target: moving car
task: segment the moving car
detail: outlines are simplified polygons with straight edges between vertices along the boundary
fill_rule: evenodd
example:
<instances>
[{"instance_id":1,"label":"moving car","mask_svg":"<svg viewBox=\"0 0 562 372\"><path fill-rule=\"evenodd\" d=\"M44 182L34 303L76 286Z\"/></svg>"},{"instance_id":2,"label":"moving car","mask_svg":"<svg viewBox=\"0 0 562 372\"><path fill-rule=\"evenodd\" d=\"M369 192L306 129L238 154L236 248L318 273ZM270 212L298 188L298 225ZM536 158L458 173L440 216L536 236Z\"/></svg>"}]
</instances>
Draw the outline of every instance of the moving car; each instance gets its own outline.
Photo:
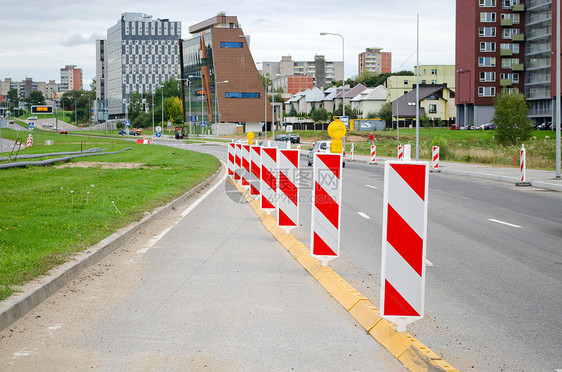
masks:
<instances>
[{"instance_id":1,"label":"moving car","mask_svg":"<svg viewBox=\"0 0 562 372\"><path fill-rule=\"evenodd\" d=\"M67 130L62 130L61 129L60 134L64 134L67 135L68 134Z\"/></svg>"},{"instance_id":2,"label":"moving car","mask_svg":"<svg viewBox=\"0 0 562 372\"><path fill-rule=\"evenodd\" d=\"M313 165L314 157L314 153L331 153L330 149L331 141L317 141L310 150L307 156L308 162L308 166L312 166ZM345 156L344 154L342 165L345 169Z\"/></svg>"},{"instance_id":3,"label":"moving car","mask_svg":"<svg viewBox=\"0 0 562 372\"><path fill-rule=\"evenodd\" d=\"M275 136L274 140L277 141L287 141L289 140L289 136L286 134L279 134Z\"/></svg>"},{"instance_id":4,"label":"moving car","mask_svg":"<svg viewBox=\"0 0 562 372\"><path fill-rule=\"evenodd\" d=\"M289 136L291 144L292 143L298 143L296 144L300 143L300 136L297 134L290 134Z\"/></svg>"},{"instance_id":5,"label":"moving car","mask_svg":"<svg viewBox=\"0 0 562 372\"><path fill-rule=\"evenodd\" d=\"M128 135L137 136L139 135L139 133L131 130L129 130L128 133ZM119 134L120 135L126 135L127 133L124 129L120 129Z\"/></svg>"}]
</instances>

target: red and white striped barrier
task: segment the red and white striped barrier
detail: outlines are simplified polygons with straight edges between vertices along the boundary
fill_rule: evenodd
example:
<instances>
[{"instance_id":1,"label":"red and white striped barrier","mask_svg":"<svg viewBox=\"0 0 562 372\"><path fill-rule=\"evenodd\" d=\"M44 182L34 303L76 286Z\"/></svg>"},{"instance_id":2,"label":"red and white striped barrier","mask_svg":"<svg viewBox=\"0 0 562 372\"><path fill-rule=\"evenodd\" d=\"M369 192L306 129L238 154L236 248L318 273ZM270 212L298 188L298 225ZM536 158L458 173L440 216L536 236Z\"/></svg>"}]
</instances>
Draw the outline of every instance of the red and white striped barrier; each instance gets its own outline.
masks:
<instances>
[{"instance_id":1,"label":"red and white striped barrier","mask_svg":"<svg viewBox=\"0 0 562 372\"><path fill-rule=\"evenodd\" d=\"M353 161L354 159L354 144L351 144L350 153L350 161Z\"/></svg>"},{"instance_id":2,"label":"red and white striped barrier","mask_svg":"<svg viewBox=\"0 0 562 372\"><path fill-rule=\"evenodd\" d=\"M150 140L145 138L147 137L145 136L143 136L143 139L137 139L136 142L138 144L150 144Z\"/></svg>"},{"instance_id":3,"label":"red and white striped barrier","mask_svg":"<svg viewBox=\"0 0 562 372\"><path fill-rule=\"evenodd\" d=\"M374 164L376 161L376 145L371 145L370 148L370 164Z\"/></svg>"},{"instance_id":4,"label":"red and white striped barrier","mask_svg":"<svg viewBox=\"0 0 562 372\"><path fill-rule=\"evenodd\" d=\"M240 143L236 143L235 146L235 154L234 175L234 180L240 182L242 178L241 176L242 172L242 146Z\"/></svg>"},{"instance_id":5,"label":"red and white striped barrier","mask_svg":"<svg viewBox=\"0 0 562 372\"><path fill-rule=\"evenodd\" d=\"M250 147L250 181L249 179L250 185L250 195L251 195L257 198L260 196L261 167L261 147L256 145Z\"/></svg>"},{"instance_id":6,"label":"red and white striped barrier","mask_svg":"<svg viewBox=\"0 0 562 372\"><path fill-rule=\"evenodd\" d=\"M527 182L526 179L526 150L524 147L524 145L522 145L522 147L520 151L520 182L524 183Z\"/></svg>"},{"instance_id":7,"label":"red and white striped barrier","mask_svg":"<svg viewBox=\"0 0 562 372\"><path fill-rule=\"evenodd\" d=\"M315 153L315 158L313 164L313 197L314 203L312 207L311 236L311 255L321 261L324 267L328 261L339 256L340 246L340 229L341 207L342 191L341 187L342 181L342 154L332 153L325 154Z\"/></svg>"},{"instance_id":8,"label":"red and white striped barrier","mask_svg":"<svg viewBox=\"0 0 562 372\"><path fill-rule=\"evenodd\" d=\"M301 150L301 145L299 144L297 144L296 148L298 149L296 150Z\"/></svg>"},{"instance_id":9,"label":"red and white striped barrier","mask_svg":"<svg viewBox=\"0 0 562 372\"><path fill-rule=\"evenodd\" d=\"M425 271L428 204L428 194L429 164L425 162L415 162L387 161L385 164L382 245L381 313L384 318L397 324L397 331L404 332L408 324L423 317L424 313Z\"/></svg>"},{"instance_id":10,"label":"red and white striped barrier","mask_svg":"<svg viewBox=\"0 0 562 372\"><path fill-rule=\"evenodd\" d=\"M260 203L260 207L268 213L270 213L276 209L277 177L277 148L267 147L269 148L262 148L261 153L261 175L260 190L261 194Z\"/></svg>"},{"instance_id":11,"label":"red and white striped barrier","mask_svg":"<svg viewBox=\"0 0 562 372\"><path fill-rule=\"evenodd\" d=\"M437 171L439 167L439 146L432 146L432 169L435 171Z\"/></svg>"},{"instance_id":12,"label":"red and white striped barrier","mask_svg":"<svg viewBox=\"0 0 562 372\"><path fill-rule=\"evenodd\" d=\"M285 149L287 150L279 150L278 155L278 199L277 204L278 212L277 225L282 228L288 233L293 228L298 227L299 221L299 197L298 182L300 159L299 150Z\"/></svg>"},{"instance_id":13,"label":"red and white striped barrier","mask_svg":"<svg viewBox=\"0 0 562 372\"><path fill-rule=\"evenodd\" d=\"M404 147L401 145L400 144L397 148L398 156L398 160L404 160Z\"/></svg>"},{"instance_id":14,"label":"red and white striped barrier","mask_svg":"<svg viewBox=\"0 0 562 372\"><path fill-rule=\"evenodd\" d=\"M29 134L26 142L26 147L31 147L33 144L33 138L32 134Z\"/></svg>"},{"instance_id":15,"label":"red and white striped barrier","mask_svg":"<svg viewBox=\"0 0 562 372\"><path fill-rule=\"evenodd\" d=\"M235 148L235 143L228 143L227 150L227 158L228 176L234 177L234 164L235 160L234 156Z\"/></svg>"},{"instance_id":16,"label":"red and white striped barrier","mask_svg":"<svg viewBox=\"0 0 562 372\"><path fill-rule=\"evenodd\" d=\"M242 160L241 158L242 164L241 185L246 188L249 188L250 166L250 145L246 144L243 144L242 147Z\"/></svg>"}]
</instances>

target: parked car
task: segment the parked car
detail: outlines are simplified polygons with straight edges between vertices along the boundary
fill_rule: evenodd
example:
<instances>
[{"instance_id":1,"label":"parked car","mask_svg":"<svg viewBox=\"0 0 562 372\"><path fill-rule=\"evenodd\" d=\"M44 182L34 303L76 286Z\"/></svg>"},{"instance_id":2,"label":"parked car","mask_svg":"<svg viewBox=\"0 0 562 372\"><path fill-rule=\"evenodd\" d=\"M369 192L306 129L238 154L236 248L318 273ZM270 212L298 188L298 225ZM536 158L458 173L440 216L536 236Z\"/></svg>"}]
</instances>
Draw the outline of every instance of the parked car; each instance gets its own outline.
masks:
<instances>
[{"instance_id":1,"label":"parked car","mask_svg":"<svg viewBox=\"0 0 562 372\"><path fill-rule=\"evenodd\" d=\"M451 125L450 129L453 130L457 130L460 128L456 125L458 124L451 124Z\"/></svg>"},{"instance_id":2,"label":"parked car","mask_svg":"<svg viewBox=\"0 0 562 372\"><path fill-rule=\"evenodd\" d=\"M39 118L36 116L32 116L28 117L28 120L36 120Z\"/></svg>"},{"instance_id":3,"label":"parked car","mask_svg":"<svg viewBox=\"0 0 562 372\"><path fill-rule=\"evenodd\" d=\"M551 127L553 127L551 123L549 122L544 122L537 126L536 129L541 130L549 130L554 129Z\"/></svg>"},{"instance_id":4,"label":"parked car","mask_svg":"<svg viewBox=\"0 0 562 372\"><path fill-rule=\"evenodd\" d=\"M62 130L61 129L60 134L64 134L67 135L68 134L67 130Z\"/></svg>"},{"instance_id":5,"label":"parked car","mask_svg":"<svg viewBox=\"0 0 562 372\"><path fill-rule=\"evenodd\" d=\"M139 133L131 130L128 131L128 135L137 136L139 135ZM126 135L127 133L124 129L122 129L119 131L119 135Z\"/></svg>"},{"instance_id":6,"label":"parked car","mask_svg":"<svg viewBox=\"0 0 562 372\"><path fill-rule=\"evenodd\" d=\"M492 123L488 123L483 125L483 130L492 130L496 129L496 125Z\"/></svg>"},{"instance_id":7,"label":"parked car","mask_svg":"<svg viewBox=\"0 0 562 372\"><path fill-rule=\"evenodd\" d=\"M313 164L314 157L314 153L331 153L330 149L331 141L317 141L310 150L307 156L308 164L308 166L312 166ZM345 167L345 156L344 154L342 165L342 167Z\"/></svg>"},{"instance_id":8,"label":"parked car","mask_svg":"<svg viewBox=\"0 0 562 372\"><path fill-rule=\"evenodd\" d=\"M300 143L300 136L297 134L290 134L289 136L291 144L292 143L298 143L296 144Z\"/></svg>"},{"instance_id":9,"label":"parked car","mask_svg":"<svg viewBox=\"0 0 562 372\"><path fill-rule=\"evenodd\" d=\"M289 136L286 134L279 134L275 136L274 140L277 141L287 141L289 140Z\"/></svg>"}]
</instances>

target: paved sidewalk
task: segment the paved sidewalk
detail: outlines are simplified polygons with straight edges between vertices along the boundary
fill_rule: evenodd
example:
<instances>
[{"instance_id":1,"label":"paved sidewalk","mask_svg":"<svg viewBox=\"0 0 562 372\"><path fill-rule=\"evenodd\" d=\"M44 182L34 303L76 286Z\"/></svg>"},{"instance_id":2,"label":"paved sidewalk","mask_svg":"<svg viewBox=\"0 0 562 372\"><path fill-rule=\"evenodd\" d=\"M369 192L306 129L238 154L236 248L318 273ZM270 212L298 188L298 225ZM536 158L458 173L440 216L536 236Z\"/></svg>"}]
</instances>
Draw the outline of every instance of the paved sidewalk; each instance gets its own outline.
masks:
<instances>
[{"instance_id":1,"label":"paved sidewalk","mask_svg":"<svg viewBox=\"0 0 562 372\"><path fill-rule=\"evenodd\" d=\"M504 167L488 165L440 161L439 166L439 172L476 177L512 183L520 182L520 172L519 167ZM562 179L555 179L556 172L543 170L527 169L526 174L527 181L530 182L532 186L555 191L562 191ZM370 157L363 155L354 155L354 162L360 162L367 163ZM387 160L396 160L396 159L377 157L377 164L382 164ZM346 159L349 161L349 154Z\"/></svg>"}]
</instances>

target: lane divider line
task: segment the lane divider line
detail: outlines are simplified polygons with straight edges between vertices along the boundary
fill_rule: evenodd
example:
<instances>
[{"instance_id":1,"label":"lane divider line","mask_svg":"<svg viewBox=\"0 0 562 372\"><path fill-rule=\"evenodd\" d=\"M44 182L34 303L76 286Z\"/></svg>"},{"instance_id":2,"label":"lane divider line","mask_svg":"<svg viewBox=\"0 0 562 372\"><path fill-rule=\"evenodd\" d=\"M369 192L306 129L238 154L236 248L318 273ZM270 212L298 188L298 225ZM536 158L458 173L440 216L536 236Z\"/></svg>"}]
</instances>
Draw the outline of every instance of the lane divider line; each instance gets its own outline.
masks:
<instances>
[{"instance_id":1,"label":"lane divider line","mask_svg":"<svg viewBox=\"0 0 562 372\"><path fill-rule=\"evenodd\" d=\"M266 228L317 281L323 286L330 295L343 306L368 333L411 371L441 371L452 372L457 370L430 349L407 332L397 332L395 324L381 318L379 309L366 297L355 289L328 266L322 266L320 261L310 256L310 252L303 243L277 226L276 219L261 209L259 201L254 199L246 189L236 183L231 179L227 179L246 199Z\"/></svg>"},{"instance_id":2,"label":"lane divider line","mask_svg":"<svg viewBox=\"0 0 562 372\"><path fill-rule=\"evenodd\" d=\"M357 212L360 216L368 220L372 219L368 216L368 215L363 212Z\"/></svg>"},{"instance_id":3,"label":"lane divider line","mask_svg":"<svg viewBox=\"0 0 562 372\"><path fill-rule=\"evenodd\" d=\"M434 265L432 262L427 259L426 260L426 264L429 266L433 267Z\"/></svg>"},{"instance_id":4,"label":"lane divider line","mask_svg":"<svg viewBox=\"0 0 562 372\"><path fill-rule=\"evenodd\" d=\"M522 228L522 226L517 225L506 222L500 220L492 219L488 219L488 221L489 221L501 224L512 227L517 228Z\"/></svg>"},{"instance_id":5,"label":"lane divider line","mask_svg":"<svg viewBox=\"0 0 562 372\"><path fill-rule=\"evenodd\" d=\"M378 187L370 185L364 185L367 187L375 189L378 189Z\"/></svg>"}]
</instances>

